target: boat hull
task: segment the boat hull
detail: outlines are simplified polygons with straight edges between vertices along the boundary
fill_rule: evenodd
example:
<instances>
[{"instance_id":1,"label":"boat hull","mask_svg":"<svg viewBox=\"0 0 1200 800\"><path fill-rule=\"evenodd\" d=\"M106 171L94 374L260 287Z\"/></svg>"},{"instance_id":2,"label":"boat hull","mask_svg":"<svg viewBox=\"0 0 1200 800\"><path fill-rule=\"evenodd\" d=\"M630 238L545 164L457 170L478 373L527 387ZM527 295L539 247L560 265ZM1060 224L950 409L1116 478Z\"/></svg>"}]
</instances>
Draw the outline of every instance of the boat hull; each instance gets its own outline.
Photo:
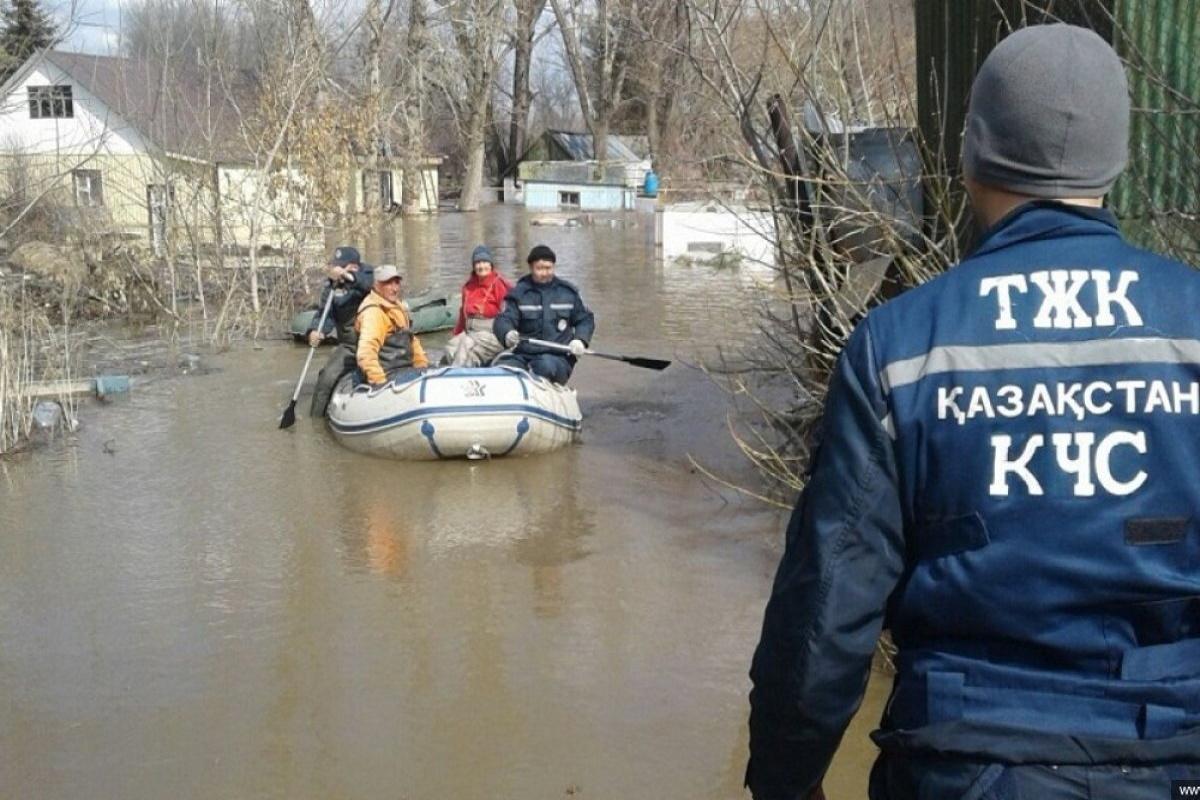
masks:
<instances>
[{"instance_id":1,"label":"boat hull","mask_svg":"<svg viewBox=\"0 0 1200 800\"><path fill-rule=\"evenodd\" d=\"M582 420L575 391L555 384L512 367L461 368L447 367L419 373L405 373L379 389L355 385L348 379L336 388L328 410L330 428L340 443L358 452L404 460L426 460L530 455L559 449L578 440Z\"/></svg>"}]
</instances>

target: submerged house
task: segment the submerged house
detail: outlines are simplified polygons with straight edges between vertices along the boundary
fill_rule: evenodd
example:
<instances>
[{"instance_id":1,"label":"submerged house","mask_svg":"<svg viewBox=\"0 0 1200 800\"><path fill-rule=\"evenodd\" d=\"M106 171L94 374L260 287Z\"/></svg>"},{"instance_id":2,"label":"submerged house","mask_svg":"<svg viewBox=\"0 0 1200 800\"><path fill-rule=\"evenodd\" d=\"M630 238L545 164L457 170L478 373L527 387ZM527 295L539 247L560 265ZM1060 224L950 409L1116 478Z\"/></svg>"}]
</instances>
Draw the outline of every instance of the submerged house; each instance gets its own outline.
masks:
<instances>
[{"instance_id":1,"label":"submerged house","mask_svg":"<svg viewBox=\"0 0 1200 800\"><path fill-rule=\"evenodd\" d=\"M635 206L637 192L650 165L649 159L642 156L622 136L610 134L607 139L607 156L604 162L596 161L592 134L555 130L548 130L536 139L519 161L517 182L506 182L505 198L518 195L526 207L538 209L597 210L632 210Z\"/></svg>"},{"instance_id":2,"label":"submerged house","mask_svg":"<svg viewBox=\"0 0 1200 800\"><path fill-rule=\"evenodd\" d=\"M167 71L160 65L129 58L46 50L32 55L0 88L0 182L9 197L41 197L76 219L82 229L147 240L159 254L170 237L186 236L190 241L235 250L253 245L286 246L311 215L307 194L314 188L312 179L293 170L263 168L265 149L245 123L258 109L254 87L231 87L221 80ZM368 171L364 159L350 157L346 162L360 165L334 181L341 195L337 202L343 212L399 204L402 174L390 159L376 159ZM422 163L422 209L436 211L438 158Z\"/></svg>"}]
</instances>

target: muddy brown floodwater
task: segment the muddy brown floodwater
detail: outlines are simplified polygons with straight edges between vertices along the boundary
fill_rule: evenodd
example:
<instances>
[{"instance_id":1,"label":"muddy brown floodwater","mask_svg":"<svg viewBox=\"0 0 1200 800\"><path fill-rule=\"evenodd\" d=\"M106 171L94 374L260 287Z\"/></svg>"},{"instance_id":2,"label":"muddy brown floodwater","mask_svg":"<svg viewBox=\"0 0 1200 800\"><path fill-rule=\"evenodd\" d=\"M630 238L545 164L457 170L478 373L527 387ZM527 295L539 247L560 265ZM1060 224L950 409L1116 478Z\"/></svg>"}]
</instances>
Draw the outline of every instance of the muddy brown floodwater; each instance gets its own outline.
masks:
<instances>
[{"instance_id":1,"label":"muddy brown floodwater","mask_svg":"<svg viewBox=\"0 0 1200 800\"><path fill-rule=\"evenodd\" d=\"M763 271L660 265L645 225L632 215L574 228L531 227L524 211L499 208L395 225L362 243L366 259L408 266L407 286L458 285L475 242L488 242L508 274L532 244L545 241L559 253L559 274L577 283L598 316L597 349L678 359L665 374L585 358L573 378L586 417L583 443L563 452L521 460L406 464L358 456L337 446L323 425L304 420L287 432L275 428L305 352L282 342L211 357L205 374L139 383L129 399L103 409L84 407L82 432L16 463L0 463L0 798L406 798L416 800L571 798L740 798L746 750L747 671L782 536L783 518L706 482L689 465L688 454L729 475L752 480L725 430L726 397L690 364L748 335L751 297ZM878 717L885 682L877 680L826 785L831 798L862 797L872 752L864 736Z\"/></svg>"}]
</instances>

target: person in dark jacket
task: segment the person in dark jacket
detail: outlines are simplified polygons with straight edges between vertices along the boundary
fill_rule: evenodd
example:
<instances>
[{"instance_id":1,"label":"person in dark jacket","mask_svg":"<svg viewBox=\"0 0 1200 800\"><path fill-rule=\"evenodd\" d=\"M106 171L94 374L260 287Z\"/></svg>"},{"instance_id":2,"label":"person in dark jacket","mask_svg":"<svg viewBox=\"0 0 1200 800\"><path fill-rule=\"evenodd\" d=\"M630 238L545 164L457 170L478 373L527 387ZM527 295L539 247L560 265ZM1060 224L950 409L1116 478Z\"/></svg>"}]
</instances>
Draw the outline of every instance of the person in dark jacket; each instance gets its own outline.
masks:
<instances>
[{"instance_id":1,"label":"person in dark jacket","mask_svg":"<svg viewBox=\"0 0 1200 800\"><path fill-rule=\"evenodd\" d=\"M947 273L870 312L852 334L831 378L821 442L809 481L792 516L751 670L749 787L757 800L821 797L821 780L862 697L878 635L887 626L898 649L894 688L875 740L881 751L871 776L872 800L924 798L1168 798L1174 782L1200 775L1200 272L1126 243L1102 200L1126 164L1130 110L1123 64L1105 41L1083 28L1054 24L1014 32L986 58L971 92L964 147L964 172L976 216L988 226L975 253Z\"/></svg>"},{"instance_id":2,"label":"person in dark jacket","mask_svg":"<svg viewBox=\"0 0 1200 800\"><path fill-rule=\"evenodd\" d=\"M329 260L327 272L328 281L322 294L318 308L323 309L332 291L333 295L332 305L322 330L317 330L321 310L315 315L307 335L309 343L312 347L336 331L338 339L337 346L319 372L310 407L310 415L314 418L323 417L336 384L341 377L357 367L356 351L357 337L355 322L359 307L370 292L374 282L372 265L361 263L360 253L354 247L342 246L335 249Z\"/></svg>"},{"instance_id":3,"label":"person in dark jacket","mask_svg":"<svg viewBox=\"0 0 1200 800\"><path fill-rule=\"evenodd\" d=\"M496 338L514 351L500 356L495 363L521 367L559 384L567 383L578 357L584 354L594 333L594 315L585 305L576 287L555 275L556 255L547 245L536 245L527 258L531 274L522 277L507 294L502 311L497 315L493 329ZM523 341L529 338L540 339L569 347L569 354Z\"/></svg>"}]
</instances>

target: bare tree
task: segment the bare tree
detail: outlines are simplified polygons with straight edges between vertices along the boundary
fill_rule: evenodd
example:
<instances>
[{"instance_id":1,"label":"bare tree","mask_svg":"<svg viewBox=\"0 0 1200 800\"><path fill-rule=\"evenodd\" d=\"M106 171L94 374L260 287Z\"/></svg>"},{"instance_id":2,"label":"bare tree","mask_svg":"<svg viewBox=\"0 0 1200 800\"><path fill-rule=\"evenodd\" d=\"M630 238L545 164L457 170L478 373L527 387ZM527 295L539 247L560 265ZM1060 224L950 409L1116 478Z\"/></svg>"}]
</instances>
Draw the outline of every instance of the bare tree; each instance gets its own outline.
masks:
<instances>
[{"instance_id":1,"label":"bare tree","mask_svg":"<svg viewBox=\"0 0 1200 800\"><path fill-rule=\"evenodd\" d=\"M759 312L760 338L751 350L730 358L730 384L757 408L734 437L772 487L788 494L801 487L830 372L847 336L867 309L891 293L929 278L946 264L945 243L922 237L920 211L907 204L913 189L919 198L919 160L907 134L911 122L903 96L912 67L912 17L878 12L898 9L893 0L866 0L862 5L838 0L687 0L692 73L725 115L725 129L742 140L723 160L730 174L740 176L770 219L778 280ZM911 155L910 173L862 176L851 153L854 137L844 132L838 118L847 123L869 123L889 130L887 145L896 161ZM764 382L791 392L791 402L755 397ZM953 214L953 209L938 207L924 213Z\"/></svg>"},{"instance_id":2,"label":"bare tree","mask_svg":"<svg viewBox=\"0 0 1200 800\"><path fill-rule=\"evenodd\" d=\"M363 18L366 35L365 47L366 79L364 107L368 130L366 146L367 150L367 168L372 176L378 173L380 156L387 150L383 116L384 90L382 55L385 24L393 6L390 2L386 11L383 6L383 0L367 0ZM378 203L371 203L364 197L365 210L371 213L379 210Z\"/></svg>"},{"instance_id":3,"label":"bare tree","mask_svg":"<svg viewBox=\"0 0 1200 800\"><path fill-rule=\"evenodd\" d=\"M628 60L619 57L628 33L633 3L629 0L597 0L594 18L585 14L582 0L550 0L558 23L584 121L593 137L595 159L602 161L607 160L607 140L612 119L620 105ZM585 29L591 25L591 53L585 53Z\"/></svg>"},{"instance_id":4,"label":"bare tree","mask_svg":"<svg viewBox=\"0 0 1200 800\"><path fill-rule=\"evenodd\" d=\"M567 71L543 67L530 75L533 86L529 130L546 129L577 129L583 125L572 78Z\"/></svg>"},{"instance_id":5,"label":"bare tree","mask_svg":"<svg viewBox=\"0 0 1200 800\"><path fill-rule=\"evenodd\" d=\"M392 116L399 121L400 134L399 153L403 167L402 188L402 214L411 215L419 213L424 192L422 162L426 151L425 116L426 68L429 52L429 41L425 0L410 0L408 24L398 67L399 98Z\"/></svg>"},{"instance_id":6,"label":"bare tree","mask_svg":"<svg viewBox=\"0 0 1200 800\"><path fill-rule=\"evenodd\" d=\"M460 132L466 164L459 205L461 211L477 211L480 204L486 153L487 127L494 80L503 51L504 41L503 4L501 0L438 0L447 19L455 57L446 61L447 70L439 77Z\"/></svg>"},{"instance_id":7,"label":"bare tree","mask_svg":"<svg viewBox=\"0 0 1200 800\"><path fill-rule=\"evenodd\" d=\"M508 163L514 163L525 150L527 127L532 97L530 77L530 67L535 41L537 24L546 5L546 0L514 0L516 16L513 38L514 60L512 90L512 108L508 142Z\"/></svg>"},{"instance_id":8,"label":"bare tree","mask_svg":"<svg viewBox=\"0 0 1200 800\"><path fill-rule=\"evenodd\" d=\"M631 35L627 47L630 55L624 91L636 111L638 127L646 132L651 156L660 162L670 162L678 145L679 117L687 76L685 71L688 30L685 5L675 0L649 0L638 5L637 13L631 17Z\"/></svg>"}]
</instances>

